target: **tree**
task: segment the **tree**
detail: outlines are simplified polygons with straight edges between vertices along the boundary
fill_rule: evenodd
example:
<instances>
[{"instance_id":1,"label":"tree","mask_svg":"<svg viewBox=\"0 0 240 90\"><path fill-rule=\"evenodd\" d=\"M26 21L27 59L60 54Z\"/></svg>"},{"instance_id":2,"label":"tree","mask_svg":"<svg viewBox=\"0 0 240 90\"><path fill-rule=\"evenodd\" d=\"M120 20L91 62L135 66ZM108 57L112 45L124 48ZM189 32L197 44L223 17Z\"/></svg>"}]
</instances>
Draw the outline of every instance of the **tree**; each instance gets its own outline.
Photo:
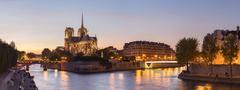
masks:
<instances>
[{"instance_id":1,"label":"tree","mask_svg":"<svg viewBox=\"0 0 240 90\"><path fill-rule=\"evenodd\" d=\"M204 59L207 63L208 64L212 65L211 66L211 73L213 73L213 62L216 57L217 54L219 50L217 46L216 45L216 40L212 35L208 34L206 34L208 35L204 37L204 39L202 47L202 55Z\"/></svg>"},{"instance_id":2,"label":"tree","mask_svg":"<svg viewBox=\"0 0 240 90\"><path fill-rule=\"evenodd\" d=\"M112 58L110 57L117 58L115 57L120 57L120 56L117 51L117 49L112 46L111 46L98 50L95 54L96 56L101 57L105 59L109 59L108 60Z\"/></svg>"},{"instance_id":3,"label":"tree","mask_svg":"<svg viewBox=\"0 0 240 90\"><path fill-rule=\"evenodd\" d=\"M227 36L224 40L222 48L222 53L225 60L226 61L227 61L230 66L230 75L232 79L232 63L235 59L236 57L237 59L237 54L239 49L238 48L238 41L237 37L231 34Z\"/></svg>"},{"instance_id":4,"label":"tree","mask_svg":"<svg viewBox=\"0 0 240 90\"><path fill-rule=\"evenodd\" d=\"M36 54L31 52L29 53L27 53L27 57L30 59L37 57L36 56Z\"/></svg>"},{"instance_id":5,"label":"tree","mask_svg":"<svg viewBox=\"0 0 240 90\"><path fill-rule=\"evenodd\" d=\"M182 64L186 64L187 66L187 70L189 73L189 63L190 61L194 61L198 54L198 43L197 39L193 38L184 38L182 39L177 43L176 48L176 58L178 62L178 63Z\"/></svg>"},{"instance_id":6,"label":"tree","mask_svg":"<svg viewBox=\"0 0 240 90\"><path fill-rule=\"evenodd\" d=\"M42 58L43 60L47 60L48 59L51 52L52 51L48 48L44 48L44 50L42 52Z\"/></svg>"},{"instance_id":7,"label":"tree","mask_svg":"<svg viewBox=\"0 0 240 90\"><path fill-rule=\"evenodd\" d=\"M12 47L8 44L0 40L0 73L1 73L7 70L7 69L12 67L16 65L18 57L18 51L14 48Z\"/></svg>"},{"instance_id":8,"label":"tree","mask_svg":"<svg viewBox=\"0 0 240 90\"><path fill-rule=\"evenodd\" d=\"M61 58L60 54L54 51L52 51L49 56L49 60L53 61L57 61L61 60Z\"/></svg>"},{"instance_id":9,"label":"tree","mask_svg":"<svg viewBox=\"0 0 240 90\"><path fill-rule=\"evenodd\" d=\"M12 48L16 48L15 43L16 42L11 41L10 45Z\"/></svg>"},{"instance_id":10,"label":"tree","mask_svg":"<svg viewBox=\"0 0 240 90\"><path fill-rule=\"evenodd\" d=\"M18 54L18 60L22 61L26 59L25 58L26 52L24 51L19 51Z\"/></svg>"}]
</instances>

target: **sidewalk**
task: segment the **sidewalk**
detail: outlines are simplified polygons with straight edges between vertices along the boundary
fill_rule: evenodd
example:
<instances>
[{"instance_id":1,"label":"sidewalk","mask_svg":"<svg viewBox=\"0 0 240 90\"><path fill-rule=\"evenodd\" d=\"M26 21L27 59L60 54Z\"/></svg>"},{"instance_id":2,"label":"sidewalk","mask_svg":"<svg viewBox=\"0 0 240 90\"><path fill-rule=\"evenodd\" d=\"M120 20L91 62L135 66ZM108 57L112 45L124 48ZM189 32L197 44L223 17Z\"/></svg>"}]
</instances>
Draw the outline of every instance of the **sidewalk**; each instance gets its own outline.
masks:
<instances>
[{"instance_id":1,"label":"sidewalk","mask_svg":"<svg viewBox=\"0 0 240 90\"><path fill-rule=\"evenodd\" d=\"M0 75L0 90L26 90L24 89L31 90L38 90L38 88L36 86L34 80L33 82L33 78L30 74L30 73L27 72L22 70L10 70L12 71L8 71Z\"/></svg>"},{"instance_id":2,"label":"sidewalk","mask_svg":"<svg viewBox=\"0 0 240 90\"><path fill-rule=\"evenodd\" d=\"M0 86L1 90L18 90L14 88L13 89L9 89L9 87L13 86L17 86L13 84L15 83L14 82L12 78L13 76L13 72L9 71L6 72L0 75L0 81L1 79L0 84Z\"/></svg>"}]
</instances>

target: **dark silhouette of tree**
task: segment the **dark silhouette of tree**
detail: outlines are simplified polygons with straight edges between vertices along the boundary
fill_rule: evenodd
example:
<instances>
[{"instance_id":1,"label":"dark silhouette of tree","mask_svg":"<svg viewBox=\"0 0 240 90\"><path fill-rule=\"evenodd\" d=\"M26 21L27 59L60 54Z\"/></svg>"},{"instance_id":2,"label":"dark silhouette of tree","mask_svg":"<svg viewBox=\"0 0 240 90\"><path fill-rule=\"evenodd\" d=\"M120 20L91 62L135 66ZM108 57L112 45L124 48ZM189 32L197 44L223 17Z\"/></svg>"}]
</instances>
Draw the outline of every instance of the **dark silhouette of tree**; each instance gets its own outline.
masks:
<instances>
[{"instance_id":1,"label":"dark silhouette of tree","mask_svg":"<svg viewBox=\"0 0 240 90\"><path fill-rule=\"evenodd\" d=\"M211 66L211 75L213 72L213 62L216 57L217 53L218 53L219 49L216 45L216 39L212 36L210 34L206 34L208 35L204 37L202 49L202 55L204 59L207 63L208 64L212 65Z\"/></svg>"},{"instance_id":2,"label":"dark silhouette of tree","mask_svg":"<svg viewBox=\"0 0 240 90\"><path fill-rule=\"evenodd\" d=\"M108 59L108 60L112 57L119 57L119 55L115 50L111 50L114 48L112 46L108 47L107 47L103 49L101 49L95 52L97 53L95 54L96 56L104 58L104 59ZM104 57L102 57L102 56L103 56Z\"/></svg>"},{"instance_id":3,"label":"dark silhouette of tree","mask_svg":"<svg viewBox=\"0 0 240 90\"><path fill-rule=\"evenodd\" d=\"M7 71L7 69L12 67L16 65L18 57L18 52L15 48L10 45L9 45L1 40L0 41L0 73L2 73L6 71Z\"/></svg>"},{"instance_id":4,"label":"dark silhouette of tree","mask_svg":"<svg viewBox=\"0 0 240 90\"><path fill-rule=\"evenodd\" d=\"M62 59L63 56L64 58L65 59L68 61L72 58L73 55L68 51L66 50L62 47L57 47L54 51L60 55L61 59ZM83 53L82 52L82 54L83 54Z\"/></svg>"},{"instance_id":5,"label":"dark silhouette of tree","mask_svg":"<svg viewBox=\"0 0 240 90\"><path fill-rule=\"evenodd\" d=\"M186 64L187 66L187 71L189 71L189 63L190 61L194 61L195 59L198 55L198 43L197 39L193 38L184 38L182 39L177 43L176 48L176 58L178 62L178 63L182 64Z\"/></svg>"},{"instance_id":6,"label":"dark silhouette of tree","mask_svg":"<svg viewBox=\"0 0 240 90\"><path fill-rule=\"evenodd\" d=\"M31 52L29 53L27 53L27 57L30 59L37 57L36 56L36 54Z\"/></svg>"},{"instance_id":7,"label":"dark silhouette of tree","mask_svg":"<svg viewBox=\"0 0 240 90\"><path fill-rule=\"evenodd\" d=\"M61 59L61 58L60 54L55 51L52 51L49 56L49 60L52 61L60 61Z\"/></svg>"},{"instance_id":8,"label":"dark silhouette of tree","mask_svg":"<svg viewBox=\"0 0 240 90\"><path fill-rule=\"evenodd\" d=\"M19 51L18 54L18 60L22 61L26 59L25 56L26 56L26 52L24 51Z\"/></svg>"},{"instance_id":9,"label":"dark silhouette of tree","mask_svg":"<svg viewBox=\"0 0 240 90\"><path fill-rule=\"evenodd\" d=\"M43 60L45 60L49 59L50 53L51 55L51 50L48 48L44 48L44 49L41 54L43 54L41 56Z\"/></svg>"},{"instance_id":10,"label":"dark silhouette of tree","mask_svg":"<svg viewBox=\"0 0 240 90\"><path fill-rule=\"evenodd\" d=\"M225 60L226 61L227 61L230 66L230 76L232 79L232 63L235 59L236 57L237 59L237 54L239 49L238 48L238 41L237 37L231 34L227 36L224 40L224 42L222 48L222 53Z\"/></svg>"}]
</instances>

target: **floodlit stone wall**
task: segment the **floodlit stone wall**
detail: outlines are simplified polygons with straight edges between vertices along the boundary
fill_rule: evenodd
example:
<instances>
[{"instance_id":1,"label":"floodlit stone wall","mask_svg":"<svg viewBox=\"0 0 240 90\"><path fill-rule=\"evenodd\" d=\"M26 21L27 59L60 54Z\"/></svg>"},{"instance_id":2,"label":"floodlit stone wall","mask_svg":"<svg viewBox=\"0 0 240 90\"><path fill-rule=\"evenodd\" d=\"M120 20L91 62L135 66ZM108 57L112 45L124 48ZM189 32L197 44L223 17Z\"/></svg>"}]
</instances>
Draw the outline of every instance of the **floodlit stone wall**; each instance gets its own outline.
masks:
<instances>
[{"instance_id":1,"label":"floodlit stone wall","mask_svg":"<svg viewBox=\"0 0 240 90\"><path fill-rule=\"evenodd\" d=\"M191 64L189 68L190 72L190 73L194 74L209 75L211 71L211 66L196 64ZM213 72L214 74L223 75L224 77L225 73L231 74L230 73L230 66L228 65L213 65ZM239 75L240 77L240 65L235 65L237 64L233 65L232 64L232 69L233 75L237 76Z\"/></svg>"}]
</instances>

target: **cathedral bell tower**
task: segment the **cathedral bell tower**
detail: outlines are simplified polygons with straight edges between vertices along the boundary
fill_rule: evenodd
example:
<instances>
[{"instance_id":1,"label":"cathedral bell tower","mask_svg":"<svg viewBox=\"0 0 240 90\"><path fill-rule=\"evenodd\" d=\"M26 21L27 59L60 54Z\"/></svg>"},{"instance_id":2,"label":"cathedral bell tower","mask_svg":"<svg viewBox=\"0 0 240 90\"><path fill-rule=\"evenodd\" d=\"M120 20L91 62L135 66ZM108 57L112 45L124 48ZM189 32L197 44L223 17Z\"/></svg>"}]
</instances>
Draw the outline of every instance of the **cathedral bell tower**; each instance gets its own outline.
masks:
<instances>
[{"instance_id":1,"label":"cathedral bell tower","mask_svg":"<svg viewBox=\"0 0 240 90\"><path fill-rule=\"evenodd\" d=\"M64 45L66 50L69 50L69 39L74 36L74 29L70 27L66 27L65 32L65 36Z\"/></svg>"},{"instance_id":2,"label":"cathedral bell tower","mask_svg":"<svg viewBox=\"0 0 240 90\"><path fill-rule=\"evenodd\" d=\"M89 35L88 34L88 32L86 28L84 27L83 14L82 15L82 21L81 26L78 31L78 36L81 37Z\"/></svg>"},{"instance_id":3,"label":"cathedral bell tower","mask_svg":"<svg viewBox=\"0 0 240 90\"><path fill-rule=\"evenodd\" d=\"M65 37L66 39L74 36L74 29L70 27L66 27L65 32Z\"/></svg>"}]
</instances>

